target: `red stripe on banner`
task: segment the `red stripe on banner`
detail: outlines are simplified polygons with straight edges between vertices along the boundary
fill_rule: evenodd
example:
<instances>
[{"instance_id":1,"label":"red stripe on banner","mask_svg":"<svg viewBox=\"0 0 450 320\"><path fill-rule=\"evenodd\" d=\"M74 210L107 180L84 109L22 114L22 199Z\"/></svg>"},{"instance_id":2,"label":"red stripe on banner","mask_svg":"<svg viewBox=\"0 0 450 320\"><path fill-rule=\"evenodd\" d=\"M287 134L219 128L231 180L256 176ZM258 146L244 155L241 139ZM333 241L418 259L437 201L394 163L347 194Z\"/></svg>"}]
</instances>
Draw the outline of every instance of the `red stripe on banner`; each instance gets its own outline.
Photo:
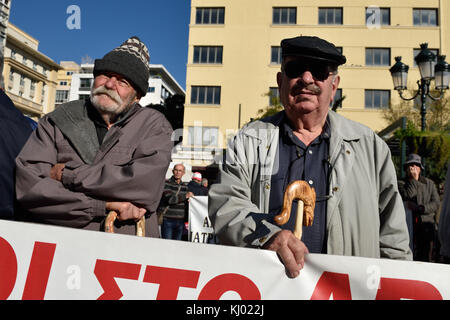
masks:
<instances>
[{"instance_id":1,"label":"red stripe on banner","mask_svg":"<svg viewBox=\"0 0 450 320\"><path fill-rule=\"evenodd\" d=\"M120 278L132 280L138 280L141 268L141 265L137 264L127 263L112 261L98 259L95 266L94 272L104 292L97 300L117 300L121 298L123 294L116 282L114 278Z\"/></svg>"},{"instance_id":2,"label":"red stripe on banner","mask_svg":"<svg viewBox=\"0 0 450 320\"><path fill-rule=\"evenodd\" d=\"M14 250L8 242L4 239L0 237L0 300L6 300L9 296L14 288L17 276L17 259Z\"/></svg>"},{"instance_id":3,"label":"red stripe on banner","mask_svg":"<svg viewBox=\"0 0 450 320\"><path fill-rule=\"evenodd\" d=\"M179 288L182 287L192 288L196 288L200 274L200 272L180 269L167 268L152 266L147 266L145 273L144 280L142 281L149 283L154 283L160 285L158 293L156 300L176 300L178 295Z\"/></svg>"},{"instance_id":4,"label":"red stripe on banner","mask_svg":"<svg viewBox=\"0 0 450 320\"><path fill-rule=\"evenodd\" d=\"M25 286L22 298L24 300L43 300L44 298L55 252L56 244L39 242L35 242L32 256Z\"/></svg>"}]
</instances>

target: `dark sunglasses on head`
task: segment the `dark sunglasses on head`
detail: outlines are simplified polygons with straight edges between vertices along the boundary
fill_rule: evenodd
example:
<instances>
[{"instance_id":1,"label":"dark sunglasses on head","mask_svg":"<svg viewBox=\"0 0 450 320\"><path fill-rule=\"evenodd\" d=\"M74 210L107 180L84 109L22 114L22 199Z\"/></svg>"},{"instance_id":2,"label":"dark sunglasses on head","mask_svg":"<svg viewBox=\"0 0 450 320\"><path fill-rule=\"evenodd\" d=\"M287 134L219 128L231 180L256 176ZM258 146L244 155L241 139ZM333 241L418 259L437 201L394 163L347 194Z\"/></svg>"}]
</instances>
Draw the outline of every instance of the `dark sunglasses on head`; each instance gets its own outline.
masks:
<instances>
[{"instance_id":1,"label":"dark sunglasses on head","mask_svg":"<svg viewBox=\"0 0 450 320\"><path fill-rule=\"evenodd\" d=\"M300 60L293 60L285 64L284 68L284 72L289 78L293 79L301 77L305 71L309 71L316 80L323 81L327 79L329 75L333 70L330 66L323 63L312 62L308 62Z\"/></svg>"}]
</instances>

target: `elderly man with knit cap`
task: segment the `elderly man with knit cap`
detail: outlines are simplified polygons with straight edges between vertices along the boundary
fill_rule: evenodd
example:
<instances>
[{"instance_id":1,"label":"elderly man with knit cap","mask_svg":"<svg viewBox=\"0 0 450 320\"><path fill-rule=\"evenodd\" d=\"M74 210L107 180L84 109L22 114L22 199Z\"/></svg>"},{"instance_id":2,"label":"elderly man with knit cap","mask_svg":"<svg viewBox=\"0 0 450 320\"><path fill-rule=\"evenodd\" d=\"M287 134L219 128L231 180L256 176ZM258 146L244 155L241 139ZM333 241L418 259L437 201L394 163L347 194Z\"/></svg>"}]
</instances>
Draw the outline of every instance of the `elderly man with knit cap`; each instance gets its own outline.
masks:
<instances>
[{"instance_id":1,"label":"elderly man with knit cap","mask_svg":"<svg viewBox=\"0 0 450 320\"><path fill-rule=\"evenodd\" d=\"M172 128L163 115L155 110L141 107L137 102L147 93L150 70L149 63L150 58L148 48L136 37L132 37L100 59L95 61L93 85L89 101L79 100L66 103L41 119L38 126L17 158L16 190L18 202L27 213L21 218L27 221L93 230L102 230L107 213L112 210L118 213L115 225L115 233L134 234L136 221L146 216L146 235L152 237L160 236L155 212L164 187L164 179L169 163L173 144L171 140Z\"/></svg>"}]
</instances>

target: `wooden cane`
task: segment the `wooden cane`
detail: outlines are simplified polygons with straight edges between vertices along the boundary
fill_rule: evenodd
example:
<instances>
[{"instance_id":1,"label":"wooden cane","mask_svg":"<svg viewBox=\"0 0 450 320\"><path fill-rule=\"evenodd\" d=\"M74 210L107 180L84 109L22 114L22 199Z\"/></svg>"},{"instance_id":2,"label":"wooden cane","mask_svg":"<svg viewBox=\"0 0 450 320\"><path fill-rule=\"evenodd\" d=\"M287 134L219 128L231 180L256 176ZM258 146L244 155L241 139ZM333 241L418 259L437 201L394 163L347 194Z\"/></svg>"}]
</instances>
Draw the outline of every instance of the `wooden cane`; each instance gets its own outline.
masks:
<instances>
[{"instance_id":1,"label":"wooden cane","mask_svg":"<svg viewBox=\"0 0 450 320\"><path fill-rule=\"evenodd\" d=\"M117 218L118 214L114 211L110 211L105 221L105 232L110 233L114 233L114 223ZM145 237L145 218L144 216L137 222L136 223L136 236L141 237Z\"/></svg>"},{"instance_id":2,"label":"wooden cane","mask_svg":"<svg viewBox=\"0 0 450 320\"><path fill-rule=\"evenodd\" d=\"M287 223L290 218L292 203L294 200L298 200L297 213L294 234L300 240L302 236L302 226L310 226L313 224L316 195L314 188L310 187L308 183L304 181L297 180L289 184L284 194L283 207L281 213L274 218L277 225L281 226Z\"/></svg>"}]
</instances>

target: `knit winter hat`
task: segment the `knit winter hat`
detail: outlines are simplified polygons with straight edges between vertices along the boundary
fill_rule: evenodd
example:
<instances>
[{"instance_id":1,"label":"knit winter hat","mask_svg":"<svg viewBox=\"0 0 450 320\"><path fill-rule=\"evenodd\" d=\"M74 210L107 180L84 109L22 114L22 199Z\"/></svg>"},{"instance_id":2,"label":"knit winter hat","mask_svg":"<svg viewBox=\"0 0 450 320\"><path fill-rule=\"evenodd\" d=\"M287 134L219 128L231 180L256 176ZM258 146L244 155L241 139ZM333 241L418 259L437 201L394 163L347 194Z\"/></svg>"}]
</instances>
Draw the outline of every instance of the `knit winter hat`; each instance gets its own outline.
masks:
<instances>
[{"instance_id":1,"label":"knit winter hat","mask_svg":"<svg viewBox=\"0 0 450 320\"><path fill-rule=\"evenodd\" d=\"M95 77L102 72L113 72L121 75L131 82L136 91L145 96L148 89L148 82L150 74L150 57L148 49L144 43L137 37L133 36L126 41L119 47L106 54L102 59L95 59L94 74Z\"/></svg>"}]
</instances>

